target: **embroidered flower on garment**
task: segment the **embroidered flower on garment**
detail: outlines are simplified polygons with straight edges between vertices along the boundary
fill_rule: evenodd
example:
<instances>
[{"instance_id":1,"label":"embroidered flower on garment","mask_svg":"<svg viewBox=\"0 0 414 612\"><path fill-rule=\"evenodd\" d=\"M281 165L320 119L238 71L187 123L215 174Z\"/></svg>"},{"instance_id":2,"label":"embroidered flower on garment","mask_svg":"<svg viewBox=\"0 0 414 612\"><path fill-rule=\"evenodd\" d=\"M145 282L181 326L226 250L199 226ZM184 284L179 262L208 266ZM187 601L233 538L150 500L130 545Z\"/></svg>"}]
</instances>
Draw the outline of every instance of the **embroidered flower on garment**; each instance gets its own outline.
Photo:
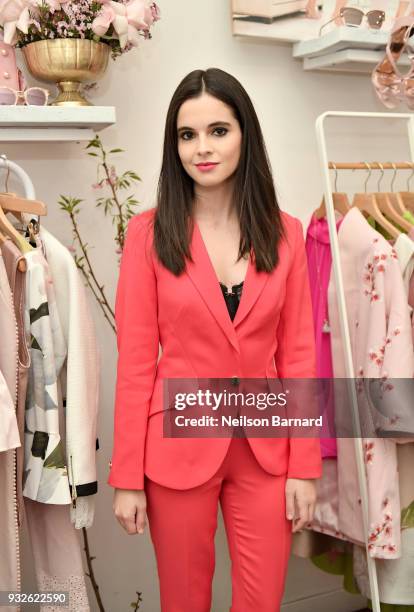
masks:
<instances>
[{"instance_id":1,"label":"embroidered flower on garment","mask_svg":"<svg viewBox=\"0 0 414 612\"><path fill-rule=\"evenodd\" d=\"M372 464L374 455L373 451L374 447L374 443L372 442L364 442L365 460L366 465Z\"/></svg>"}]
</instances>

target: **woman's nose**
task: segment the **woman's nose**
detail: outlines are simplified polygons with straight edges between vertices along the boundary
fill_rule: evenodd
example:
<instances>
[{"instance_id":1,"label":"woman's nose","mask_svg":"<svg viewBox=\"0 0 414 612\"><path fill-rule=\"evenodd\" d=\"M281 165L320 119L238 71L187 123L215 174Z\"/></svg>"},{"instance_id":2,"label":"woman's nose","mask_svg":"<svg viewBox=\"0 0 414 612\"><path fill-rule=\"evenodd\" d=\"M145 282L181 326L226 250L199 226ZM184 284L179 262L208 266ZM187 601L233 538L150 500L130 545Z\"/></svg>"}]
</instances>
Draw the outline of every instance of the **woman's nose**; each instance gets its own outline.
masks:
<instances>
[{"instance_id":1,"label":"woman's nose","mask_svg":"<svg viewBox=\"0 0 414 612\"><path fill-rule=\"evenodd\" d=\"M207 135L200 134L198 140L198 150L199 154L203 154L211 152L211 145L207 136Z\"/></svg>"}]
</instances>

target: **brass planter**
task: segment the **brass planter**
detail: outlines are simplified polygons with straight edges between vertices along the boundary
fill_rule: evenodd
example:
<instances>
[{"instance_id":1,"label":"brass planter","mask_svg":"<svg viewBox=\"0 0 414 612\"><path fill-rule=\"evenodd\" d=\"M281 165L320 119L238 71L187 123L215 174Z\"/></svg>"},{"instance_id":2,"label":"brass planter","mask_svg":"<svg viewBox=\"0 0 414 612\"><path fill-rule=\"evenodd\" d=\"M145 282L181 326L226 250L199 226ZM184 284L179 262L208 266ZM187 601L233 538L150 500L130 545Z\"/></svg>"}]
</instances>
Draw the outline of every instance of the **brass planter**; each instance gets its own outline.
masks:
<instances>
[{"instance_id":1,"label":"brass planter","mask_svg":"<svg viewBox=\"0 0 414 612\"><path fill-rule=\"evenodd\" d=\"M106 70L111 49L108 45L85 39L54 39L34 42L22 48L28 69L34 77L40 80L54 83L60 88L60 93L52 105L65 106L89 106L93 105L80 94L81 83L98 80L104 74Z\"/></svg>"}]
</instances>

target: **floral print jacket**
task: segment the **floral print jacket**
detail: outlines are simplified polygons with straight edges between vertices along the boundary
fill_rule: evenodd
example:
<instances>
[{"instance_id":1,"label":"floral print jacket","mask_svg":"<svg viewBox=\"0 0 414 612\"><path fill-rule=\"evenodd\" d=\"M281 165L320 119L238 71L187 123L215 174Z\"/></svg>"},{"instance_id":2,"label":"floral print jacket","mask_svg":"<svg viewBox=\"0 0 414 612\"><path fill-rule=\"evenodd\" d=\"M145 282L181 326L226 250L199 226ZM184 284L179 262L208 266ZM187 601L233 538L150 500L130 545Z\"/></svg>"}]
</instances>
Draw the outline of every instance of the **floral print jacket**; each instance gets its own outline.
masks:
<instances>
[{"instance_id":1,"label":"floral print jacket","mask_svg":"<svg viewBox=\"0 0 414 612\"><path fill-rule=\"evenodd\" d=\"M377 437L378 432L398 422L398 415L382 414L374 402L370 379L377 379L381 394L394 393L393 385L396 379L411 379L414 374L414 354L410 319L406 293L396 253L392 246L370 226L357 208L352 208L344 218L338 234L342 270L359 409L369 502L368 542L371 555L378 558L390 559L401 557L400 504L396 443L384 437ZM335 398L335 419L338 435L338 455L339 529L345 537L355 542L364 543L365 539L353 438L350 429L350 403L345 393L341 398ZM336 378L346 377L346 373L334 279L332 270L328 299L334 374Z\"/></svg>"}]
</instances>

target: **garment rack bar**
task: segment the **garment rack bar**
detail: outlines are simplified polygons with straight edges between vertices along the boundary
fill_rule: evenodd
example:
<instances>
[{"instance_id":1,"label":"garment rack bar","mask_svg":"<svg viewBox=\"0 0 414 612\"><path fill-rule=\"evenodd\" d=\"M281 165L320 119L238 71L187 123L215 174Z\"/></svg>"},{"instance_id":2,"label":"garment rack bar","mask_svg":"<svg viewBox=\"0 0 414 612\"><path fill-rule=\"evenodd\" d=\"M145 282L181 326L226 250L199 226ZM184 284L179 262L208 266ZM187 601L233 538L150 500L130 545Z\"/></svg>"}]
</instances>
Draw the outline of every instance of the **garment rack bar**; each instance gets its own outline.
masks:
<instances>
[{"instance_id":1,"label":"garment rack bar","mask_svg":"<svg viewBox=\"0 0 414 612\"><path fill-rule=\"evenodd\" d=\"M359 162L355 163L341 162L336 163L331 161L328 163L329 169L335 170L376 170L374 169L383 170L410 170L414 169L414 163L408 162L400 162L396 163L388 162L380 163L382 162Z\"/></svg>"}]
</instances>

